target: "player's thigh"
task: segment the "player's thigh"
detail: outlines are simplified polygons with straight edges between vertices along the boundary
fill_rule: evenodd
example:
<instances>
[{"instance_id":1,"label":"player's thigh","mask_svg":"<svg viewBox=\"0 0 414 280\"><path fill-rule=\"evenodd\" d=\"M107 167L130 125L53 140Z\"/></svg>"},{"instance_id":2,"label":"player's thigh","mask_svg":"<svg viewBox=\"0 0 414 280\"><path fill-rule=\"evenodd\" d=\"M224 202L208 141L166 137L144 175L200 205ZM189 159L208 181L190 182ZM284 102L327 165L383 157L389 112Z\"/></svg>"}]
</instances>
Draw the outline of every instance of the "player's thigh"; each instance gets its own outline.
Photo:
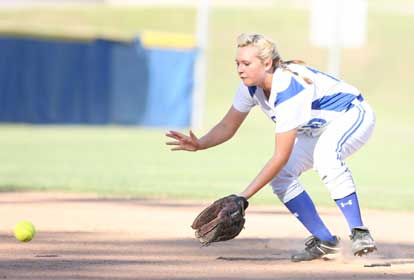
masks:
<instances>
[{"instance_id":1,"label":"player's thigh","mask_svg":"<svg viewBox=\"0 0 414 280\"><path fill-rule=\"evenodd\" d=\"M319 138L314 151L314 169L319 170L322 168L335 168L344 165L343 160L357 151L367 142L373 131L375 124L375 115L369 105L365 102L356 106L337 119L333 121Z\"/></svg>"},{"instance_id":2,"label":"player's thigh","mask_svg":"<svg viewBox=\"0 0 414 280\"><path fill-rule=\"evenodd\" d=\"M287 163L277 175L272 179L271 183L272 187L278 186L282 187L286 187L293 181L297 178L305 171L313 167L313 152L315 145L317 141L317 138L310 137L300 133L297 137L291 154Z\"/></svg>"}]
</instances>

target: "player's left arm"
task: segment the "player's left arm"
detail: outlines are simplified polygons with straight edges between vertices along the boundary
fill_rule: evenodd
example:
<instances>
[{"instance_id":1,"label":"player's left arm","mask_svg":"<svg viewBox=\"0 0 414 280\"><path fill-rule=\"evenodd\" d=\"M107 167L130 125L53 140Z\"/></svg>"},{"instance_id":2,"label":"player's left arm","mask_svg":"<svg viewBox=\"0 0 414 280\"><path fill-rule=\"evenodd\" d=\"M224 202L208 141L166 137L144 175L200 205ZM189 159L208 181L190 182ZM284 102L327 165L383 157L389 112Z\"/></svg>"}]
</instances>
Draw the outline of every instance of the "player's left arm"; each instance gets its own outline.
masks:
<instances>
[{"instance_id":1,"label":"player's left arm","mask_svg":"<svg viewBox=\"0 0 414 280\"><path fill-rule=\"evenodd\" d=\"M272 157L266 164L261 171L251 183L247 187L244 191L239 194L247 199L251 197L268 183L284 166L288 161L292 151L296 137L297 133L297 128L286 132L276 133L275 138L275 148L274 153Z\"/></svg>"}]
</instances>

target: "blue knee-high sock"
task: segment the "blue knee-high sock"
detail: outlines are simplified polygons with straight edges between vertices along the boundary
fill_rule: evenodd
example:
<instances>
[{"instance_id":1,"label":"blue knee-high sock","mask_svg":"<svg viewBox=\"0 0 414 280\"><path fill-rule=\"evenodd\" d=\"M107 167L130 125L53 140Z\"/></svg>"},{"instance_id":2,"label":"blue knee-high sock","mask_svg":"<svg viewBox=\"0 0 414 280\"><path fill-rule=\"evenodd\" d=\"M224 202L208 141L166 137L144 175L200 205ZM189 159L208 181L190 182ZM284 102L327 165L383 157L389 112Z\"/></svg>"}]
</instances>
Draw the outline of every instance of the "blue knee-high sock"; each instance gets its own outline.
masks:
<instances>
[{"instance_id":1,"label":"blue knee-high sock","mask_svg":"<svg viewBox=\"0 0 414 280\"><path fill-rule=\"evenodd\" d=\"M328 241L334 241L334 238L330 232L321 219L317 212L313 202L307 193L305 191L286 203L285 204L286 206L299 220L307 229L311 234L315 236L321 240Z\"/></svg>"},{"instance_id":2,"label":"blue knee-high sock","mask_svg":"<svg viewBox=\"0 0 414 280\"><path fill-rule=\"evenodd\" d=\"M356 194L355 192L341 199L334 200L342 212L346 219L348 223L350 230L351 230L356 227L360 227L363 226L358 199Z\"/></svg>"}]
</instances>

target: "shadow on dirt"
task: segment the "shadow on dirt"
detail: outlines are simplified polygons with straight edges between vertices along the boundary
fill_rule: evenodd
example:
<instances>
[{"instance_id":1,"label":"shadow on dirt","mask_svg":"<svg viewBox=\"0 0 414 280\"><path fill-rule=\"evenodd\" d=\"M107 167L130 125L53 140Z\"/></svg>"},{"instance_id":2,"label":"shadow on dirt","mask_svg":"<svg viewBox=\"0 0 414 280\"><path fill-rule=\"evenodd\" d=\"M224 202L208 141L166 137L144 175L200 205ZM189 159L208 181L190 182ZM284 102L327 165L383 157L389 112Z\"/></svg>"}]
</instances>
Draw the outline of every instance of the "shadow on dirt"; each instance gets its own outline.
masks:
<instances>
[{"instance_id":1,"label":"shadow on dirt","mask_svg":"<svg viewBox=\"0 0 414 280\"><path fill-rule=\"evenodd\" d=\"M399 279L414 279L414 271L396 274L395 266L414 269L414 245L385 243L378 244L380 250L363 263L356 263L362 270L365 264L377 264L380 268L372 266L362 271L353 271L350 265L352 256L345 260L324 261L320 260L303 264L292 264L289 258L294 249L301 248L303 240L291 239L266 239L240 238L226 242L213 244L208 247L201 247L197 241L192 239L166 240L140 240L135 242L133 238L120 235L118 239L109 234L92 232L42 232L31 243L17 243L12 236L2 236L0 266L0 279L145 279L222 279L226 280L235 279ZM389 264L390 267L381 267L383 264Z\"/></svg>"}]
</instances>

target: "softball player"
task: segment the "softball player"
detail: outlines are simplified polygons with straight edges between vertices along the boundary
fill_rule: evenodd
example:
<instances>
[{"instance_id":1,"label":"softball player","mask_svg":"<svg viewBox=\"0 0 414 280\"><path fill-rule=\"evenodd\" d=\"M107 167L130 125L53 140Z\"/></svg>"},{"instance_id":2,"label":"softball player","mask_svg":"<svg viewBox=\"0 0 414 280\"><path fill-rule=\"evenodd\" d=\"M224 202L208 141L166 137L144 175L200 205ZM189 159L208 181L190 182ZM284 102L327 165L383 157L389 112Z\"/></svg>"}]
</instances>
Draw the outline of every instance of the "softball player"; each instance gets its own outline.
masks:
<instances>
[{"instance_id":1,"label":"softball player","mask_svg":"<svg viewBox=\"0 0 414 280\"><path fill-rule=\"evenodd\" d=\"M206 149L220 144L230 139L235 133L253 107L258 105L271 121L275 122L275 147L273 155L256 177L239 195L248 199L263 187L269 183L277 196L312 235L305 241L305 249L292 255L291 260L295 262L313 260L339 252L339 238L333 235L322 221L311 199L298 179L303 172L313 167L317 172L346 219L350 229L353 254L361 256L377 249L368 229L363 225L354 181L351 173L344 160L363 146L371 135L375 124L375 114L356 87L310 67L299 61L283 62L274 43L269 39L259 34L243 34L238 37L238 48L236 60L237 69L241 82L231 107L222 120L201 138L197 138L190 129L188 136L176 131L170 131L165 135L175 140L166 143L174 146L172 150L196 151Z\"/></svg>"}]
</instances>

